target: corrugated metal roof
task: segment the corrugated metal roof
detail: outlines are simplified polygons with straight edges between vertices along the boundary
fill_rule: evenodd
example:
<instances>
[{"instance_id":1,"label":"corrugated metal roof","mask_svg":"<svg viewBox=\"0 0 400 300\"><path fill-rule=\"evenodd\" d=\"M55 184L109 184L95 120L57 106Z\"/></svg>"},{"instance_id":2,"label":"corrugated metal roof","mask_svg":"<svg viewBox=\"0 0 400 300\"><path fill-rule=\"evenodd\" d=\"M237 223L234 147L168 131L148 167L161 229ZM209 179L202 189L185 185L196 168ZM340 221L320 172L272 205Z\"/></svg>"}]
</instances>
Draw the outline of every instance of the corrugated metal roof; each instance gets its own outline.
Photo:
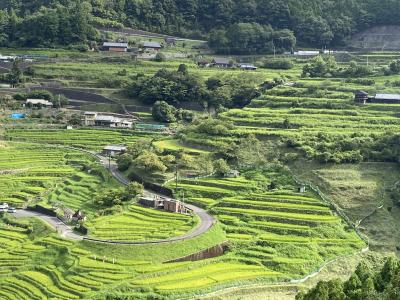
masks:
<instances>
[{"instance_id":1,"label":"corrugated metal roof","mask_svg":"<svg viewBox=\"0 0 400 300\"><path fill-rule=\"evenodd\" d=\"M108 42L104 42L103 45L105 47L111 47L122 48L126 48L128 47L128 43L124 43Z\"/></svg>"},{"instance_id":2,"label":"corrugated metal roof","mask_svg":"<svg viewBox=\"0 0 400 300\"><path fill-rule=\"evenodd\" d=\"M230 60L225 58L214 58L213 62L216 64L224 64L228 65L230 62Z\"/></svg>"},{"instance_id":3,"label":"corrugated metal roof","mask_svg":"<svg viewBox=\"0 0 400 300\"><path fill-rule=\"evenodd\" d=\"M161 48L161 47L160 43L156 42L153 42L145 41L143 44L144 47L153 48Z\"/></svg>"},{"instance_id":4,"label":"corrugated metal roof","mask_svg":"<svg viewBox=\"0 0 400 300\"><path fill-rule=\"evenodd\" d=\"M382 100L395 100L400 101L400 95L398 94L377 94L375 97L375 99Z\"/></svg>"},{"instance_id":5,"label":"corrugated metal roof","mask_svg":"<svg viewBox=\"0 0 400 300\"><path fill-rule=\"evenodd\" d=\"M103 149L107 151L126 151L127 147L126 146L116 145L107 145L109 146L105 146Z\"/></svg>"},{"instance_id":6,"label":"corrugated metal roof","mask_svg":"<svg viewBox=\"0 0 400 300\"><path fill-rule=\"evenodd\" d=\"M42 99L27 99L26 102L26 104L34 104L32 105L39 104L49 106L53 106L53 103L49 101Z\"/></svg>"},{"instance_id":7,"label":"corrugated metal roof","mask_svg":"<svg viewBox=\"0 0 400 300\"><path fill-rule=\"evenodd\" d=\"M253 69L257 69L257 67L251 64L240 64L240 67L243 68Z\"/></svg>"}]
</instances>

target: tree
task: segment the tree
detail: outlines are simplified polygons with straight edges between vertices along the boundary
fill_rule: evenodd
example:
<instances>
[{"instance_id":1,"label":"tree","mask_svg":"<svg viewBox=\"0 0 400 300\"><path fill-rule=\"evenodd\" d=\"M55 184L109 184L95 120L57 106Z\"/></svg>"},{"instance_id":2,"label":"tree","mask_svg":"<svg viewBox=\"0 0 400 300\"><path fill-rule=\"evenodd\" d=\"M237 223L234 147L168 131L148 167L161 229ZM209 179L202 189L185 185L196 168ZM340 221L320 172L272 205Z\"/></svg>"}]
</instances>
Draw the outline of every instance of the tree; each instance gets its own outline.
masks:
<instances>
[{"instance_id":1,"label":"tree","mask_svg":"<svg viewBox=\"0 0 400 300\"><path fill-rule=\"evenodd\" d=\"M176 108L171 105L170 105L164 101L158 101L153 105L152 110L152 115L154 120L162 122L171 123L176 121L176 119L175 115L177 111Z\"/></svg>"},{"instance_id":2,"label":"tree","mask_svg":"<svg viewBox=\"0 0 400 300\"><path fill-rule=\"evenodd\" d=\"M196 162L196 167L202 174L207 175L211 175L214 171L214 166L212 161L212 157L208 154L201 154L197 157Z\"/></svg>"},{"instance_id":3,"label":"tree","mask_svg":"<svg viewBox=\"0 0 400 300\"><path fill-rule=\"evenodd\" d=\"M18 60L14 60L13 62L11 71L8 75L8 82L12 85L10 86L14 87L20 83L22 79L22 72L20 69Z\"/></svg>"},{"instance_id":4,"label":"tree","mask_svg":"<svg viewBox=\"0 0 400 300\"><path fill-rule=\"evenodd\" d=\"M158 52L155 57L154 60L158 62L165 62L167 60L167 56L166 58L165 54Z\"/></svg>"},{"instance_id":5,"label":"tree","mask_svg":"<svg viewBox=\"0 0 400 300\"><path fill-rule=\"evenodd\" d=\"M133 165L137 168L151 173L156 172L164 172L168 169L167 168L156 154L149 151L145 150L135 159L133 161Z\"/></svg>"},{"instance_id":6,"label":"tree","mask_svg":"<svg viewBox=\"0 0 400 300\"><path fill-rule=\"evenodd\" d=\"M220 176L224 176L225 175L230 171L230 167L227 162L223 159L222 158L217 160L214 163L214 169L216 174Z\"/></svg>"},{"instance_id":7,"label":"tree","mask_svg":"<svg viewBox=\"0 0 400 300\"><path fill-rule=\"evenodd\" d=\"M144 190L144 188L142 184L136 182L132 182L126 186L125 190L126 200L128 201L136 199L143 194Z\"/></svg>"},{"instance_id":8,"label":"tree","mask_svg":"<svg viewBox=\"0 0 400 300\"><path fill-rule=\"evenodd\" d=\"M121 154L117 159L117 162L118 168L120 171L124 171L128 170L133 161L132 156L127 153L123 153L125 154Z\"/></svg>"},{"instance_id":9,"label":"tree","mask_svg":"<svg viewBox=\"0 0 400 300\"><path fill-rule=\"evenodd\" d=\"M258 139L254 135L250 134L246 138L242 138L238 146L237 158L237 162L239 167L250 167L259 166L266 162L265 151L264 147Z\"/></svg>"}]
</instances>

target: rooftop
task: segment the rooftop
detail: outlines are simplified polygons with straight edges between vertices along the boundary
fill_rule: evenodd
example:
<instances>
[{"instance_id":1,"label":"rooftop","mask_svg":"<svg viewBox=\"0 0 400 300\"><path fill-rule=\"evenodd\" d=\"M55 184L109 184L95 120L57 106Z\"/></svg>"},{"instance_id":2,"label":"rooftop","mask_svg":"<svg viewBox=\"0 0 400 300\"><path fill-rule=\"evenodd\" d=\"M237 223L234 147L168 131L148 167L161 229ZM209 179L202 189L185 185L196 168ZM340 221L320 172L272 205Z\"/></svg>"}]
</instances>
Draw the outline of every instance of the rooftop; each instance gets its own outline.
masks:
<instances>
[{"instance_id":1,"label":"rooftop","mask_svg":"<svg viewBox=\"0 0 400 300\"><path fill-rule=\"evenodd\" d=\"M145 41L143 44L144 47L151 48L161 48L161 47L160 43L156 42Z\"/></svg>"},{"instance_id":2,"label":"rooftop","mask_svg":"<svg viewBox=\"0 0 400 300\"><path fill-rule=\"evenodd\" d=\"M26 102L26 104L34 104L32 105L39 104L48 106L52 106L53 104L52 102L42 99L27 99Z\"/></svg>"},{"instance_id":3,"label":"rooftop","mask_svg":"<svg viewBox=\"0 0 400 300\"><path fill-rule=\"evenodd\" d=\"M213 63L218 64L224 64L228 65L230 62L230 60L226 58L214 58L213 61Z\"/></svg>"},{"instance_id":4,"label":"rooftop","mask_svg":"<svg viewBox=\"0 0 400 300\"><path fill-rule=\"evenodd\" d=\"M400 101L400 95L398 94L377 94L375 97L375 99L382 100L393 100Z\"/></svg>"},{"instance_id":5,"label":"rooftop","mask_svg":"<svg viewBox=\"0 0 400 300\"><path fill-rule=\"evenodd\" d=\"M108 151L118 151L116 152L122 151L126 151L127 149L127 147L122 145L108 145L103 148L103 150Z\"/></svg>"},{"instance_id":6,"label":"rooftop","mask_svg":"<svg viewBox=\"0 0 400 300\"><path fill-rule=\"evenodd\" d=\"M124 43L112 42L104 42L103 45L104 47L108 47L123 48L128 48L128 43Z\"/></svg>"}]
</instances>

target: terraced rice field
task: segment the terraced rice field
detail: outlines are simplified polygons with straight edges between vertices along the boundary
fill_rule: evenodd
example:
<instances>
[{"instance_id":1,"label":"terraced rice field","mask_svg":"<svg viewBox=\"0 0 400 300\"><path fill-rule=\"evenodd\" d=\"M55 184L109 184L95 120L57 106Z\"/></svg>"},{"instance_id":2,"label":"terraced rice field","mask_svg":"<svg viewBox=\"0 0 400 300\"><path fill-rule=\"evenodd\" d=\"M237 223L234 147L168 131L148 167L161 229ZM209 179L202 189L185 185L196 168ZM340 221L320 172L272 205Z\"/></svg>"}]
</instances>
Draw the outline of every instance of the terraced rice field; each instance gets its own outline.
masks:
<instances>
[{"instance_id":1,"label":"terraced rice field","mask_svg":"<svg viewBox=\"0 0 400 300\"><path fill-rule=\"evenodd\" d=\"M12 220L12 226L6 219L0 220L0 283L2 287L0 291L0 298L9 300L20 299L26 300L47 299L86 299L95 296L107 295L112 288L116 289L121 285L128 284L133 288L129 291L130 296L139 295L143 296L149 293L148 297L152 298L157 295L152 291L153 287L158 289L157 296L162 297L176 293L191 293L200 288L209 287L226 283L236 279L269 278L276 275L274 271L268 271L259 266L242 264L228 259L216 259L198 262L182 262L165 264L157 263L147 260L127 259L117 255L107 256L99 253L86 250L75 242L64 240L51 233L39 221L17 220ZM30 236L30 225L41 232L41 235ZM181 280L178 275L182 273L189 283L180 287ZM143 251L142 246L130 247L130 251ZM199 279L203 274L207 274L208 280ZM151 251L151 246L146 246L147 250ZM172 244L164 247L173 247ZM172 272L175 275L166 275ZM198 284L189 284L196 281ZM104 244L103 249L108 247Z\"/></svg>"},{"instance_id":2,"label":"terraced rice field","mask_svg":"<svg viewBox=\"0 0 400 300\"><path fill-rule=\"evenodd\" d=\"M322 132L329 135L344 135L349 136L356 133L363 135L383 134L387 132L397 132L400 128L400 120L398 116L400 109L400 105L381 104L355 105L353 91L357 89L363 89L373 93L377 86L373 90L368 87L345 83L339 80L333 80L328 83L324 80L299 80L295 86L282 86L269 91L257 99L253 100L250 106L243 109L234 109L222 114L223 119L232 121L236 126L232 133L236 134L251 133L267 136L291 137L296 136L314 136ZM289 121L290 125L287 129L284 124L285 120ZM397 92L399 91L382 87L390 92ZM313 94L309 89L320 91Z\"/></svg>"},{"instance_id":3,"label":"terraced rice field","mask_svg":"<svg viewBox=\"0 0 400 300\"><path fill-rule=\"evenodd\" d=\"M130 130L116 130L94 129L77 129L73 130L59 129L51 130L31 129L27 130L23 129L8 129L5 134L5 138L15 138L26 141L61 145L97 151L101 150L105 145L114 144L131 144L143 137L151 138L152 134L140 133Z\"/></svg>"},{"instance_id":4,"label":"terraced rice field","mask_svg":"<svg viewBox=\"0 0 400 300\"><path fill-rule=\"evenodd\" d=\"M29 144L7 143L5 147L0 148L0 201L9 203L15 206L22 206L30 201L43 197L48 191L52 187L66 178L73 176L77 169L67 164L69 159L77 158L82 155L72 150L67 156L61 149L51 149L46 147Z\"/></svg>"},{"instance_id":5,"label":"terraced rice field","mask_svg":"<svg viewBox=\"0 0 400 300\"><path fill-rule=\"evenodd\" d=\"M91 175L83 172L78 171L72 176L64 180L57 185L48 195L45 199L45 203L62 203L69 208L76 210L81 209L85 211L92 211L96 210L93 200L96 193L105 185L101 178L98 176Z\"/></svg>"},{"instance_id":6,"label":"terraced rice field","mask_svg":"<svg viewBox=\"0 0 400 300\"><path fill-rule=\"evenodd\" d=\"M213 178L197 180L184 180L180 187L185 190L189 201L208 208L216 215L223 226L229 240L234 244L238 245L233 252L235 257L264 266L269 270L289 277L302 275L311 272L324 262L336 256L357 251L364 244L354 231L347 229L340 218L332 211L329 204L325 203L312 193L296 193L296 184L287 176L285 187L274 191L265 191L265 184L259 185L255 181L241 177L234 179L221 179ZM262 174L267 178L269 173L273 180L275 171L266 171ZM217 185L219 190L213 190Z\"/></svg>"},{"instance_id":7,"label":"terraced rice field","mask_svg":"<svg viewBox=\"0 0 400 300\"><path fill-rule=\"evenodd\" d=\"M131 205L128 210L116 215L100 217L87 224L90 230L91 237L104 240L125 241L132 241L159 240L182 235L186 233L192 229L196 222L191 216L170 213L153 209L140 207L142 206Z\"/></svg>"}]
</instances>

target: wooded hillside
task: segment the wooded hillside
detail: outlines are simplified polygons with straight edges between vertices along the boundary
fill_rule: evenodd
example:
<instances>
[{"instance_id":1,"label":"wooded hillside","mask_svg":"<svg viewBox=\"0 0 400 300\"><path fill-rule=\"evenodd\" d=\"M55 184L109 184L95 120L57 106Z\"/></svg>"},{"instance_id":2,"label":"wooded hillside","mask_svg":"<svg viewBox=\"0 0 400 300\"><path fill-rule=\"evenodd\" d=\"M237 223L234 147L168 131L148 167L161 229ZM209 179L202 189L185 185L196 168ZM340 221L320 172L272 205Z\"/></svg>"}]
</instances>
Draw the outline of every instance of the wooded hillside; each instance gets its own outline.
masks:
<instances>
[{"instance_id":1,"label":"wooded hillside","mask_svg":"<svg viewBox=\"0 0 400 300\"><path fill-rule=\"evenodd\" d=\"M37 46L47 42L63 44L82 41L95 35L86 28L83 21L86 14L92 15L91 24L113 26L120 24L131 27L159 32L207 39L212 37L214 47L222 52L243 52L238 50L230 32L237 29L241 35L251 34L248 44L258 40L264 41L249 52L271 52L273 48L286 49L294 46L294 40L290 33L282 30L287 29L293 32L299 44L319 47L343 45L348 37L354 33L375 25L388 24L400 24L400 2L395 0L340 0L336 1L304 0L184 0L88 0L84 1L70 0L34 0L30 1L14 0L2 0L0 6L4 10L0 13L1 45L14 42L20 45ZM33 39L31 35L39 35L43 39ZM71 38L64 39L65 34Z\"/></svg>"}]
</instances>

